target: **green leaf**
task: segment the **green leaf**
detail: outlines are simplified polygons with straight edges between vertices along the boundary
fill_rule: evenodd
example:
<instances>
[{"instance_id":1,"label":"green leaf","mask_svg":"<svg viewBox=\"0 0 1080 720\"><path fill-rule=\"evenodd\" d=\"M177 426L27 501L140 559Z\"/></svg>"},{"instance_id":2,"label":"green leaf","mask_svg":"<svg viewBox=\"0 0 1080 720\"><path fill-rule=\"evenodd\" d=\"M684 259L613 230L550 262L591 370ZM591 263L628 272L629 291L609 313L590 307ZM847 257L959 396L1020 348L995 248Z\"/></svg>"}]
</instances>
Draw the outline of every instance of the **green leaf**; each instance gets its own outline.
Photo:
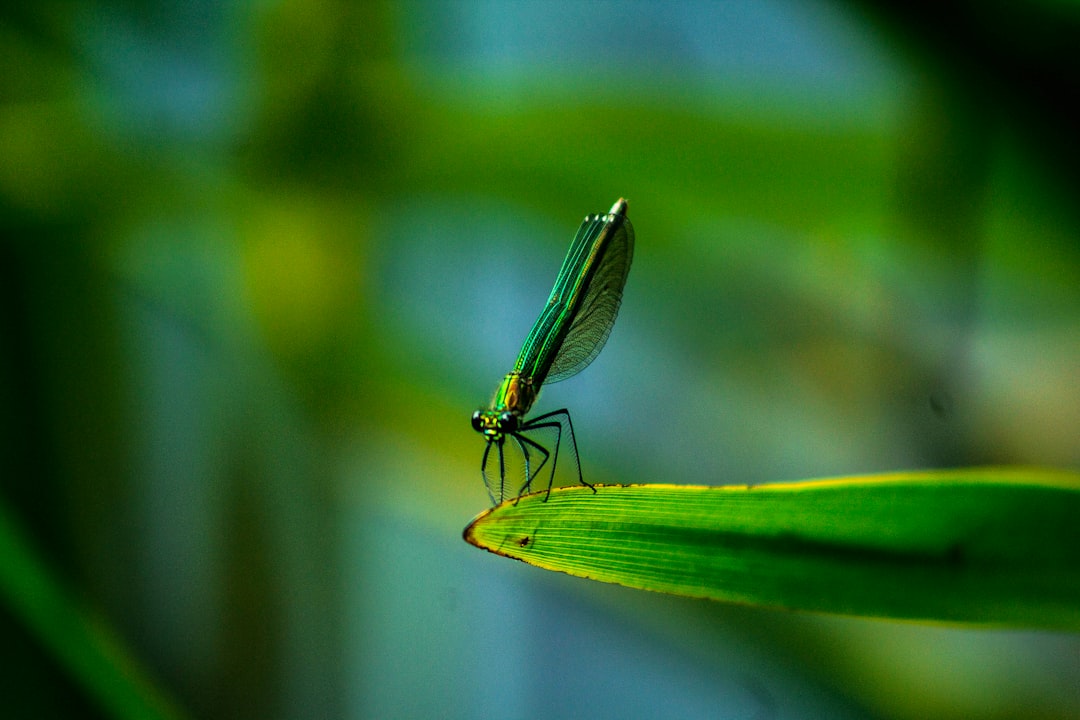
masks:
<instances>
[{"instance_id":1,"label":"green leaf","mask_svg":"<svg viewBox=\"0 0 1080 720\"><path fill-rule=\"evenodd\" d=\"M1080 474L1053 470L995 468L916 472L751 486L613 485L554 489L545 504L543 491L495 507L478 516L465 530L465 539L476 546L547 569L635 588L755 605L873 617L1052 628L1080 629Z\"/></svg>"}]
</instances>

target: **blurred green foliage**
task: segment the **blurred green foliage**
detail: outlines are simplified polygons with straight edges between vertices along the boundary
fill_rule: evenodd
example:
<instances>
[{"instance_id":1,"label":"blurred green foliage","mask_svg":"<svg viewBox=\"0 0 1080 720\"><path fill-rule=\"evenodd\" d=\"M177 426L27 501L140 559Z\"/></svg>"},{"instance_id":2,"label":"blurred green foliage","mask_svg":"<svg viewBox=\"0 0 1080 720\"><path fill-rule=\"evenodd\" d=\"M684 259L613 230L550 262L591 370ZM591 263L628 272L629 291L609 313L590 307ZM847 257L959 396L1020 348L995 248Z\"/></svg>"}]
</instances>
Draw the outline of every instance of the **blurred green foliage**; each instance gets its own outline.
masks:
<instances>
[{"instance_id":1,"label":"blurred green foliage","mask_svg":"<svg viewBox=\"0 0 1080 720\"><path fill-rule=\"evenodd\" d=\"M1075 159L1076 12L1066 2L984 12L949 3L930 17L886 3L635 3L211 3L36 3L0 12L0 500L73 608L104 619L165 693L198 717L516 717L608 715L863 717L1076 717L1077 643L1075 636L965 632L773 613L614 591L507 567L460 542L460 527L486 502L468 416L501 378L542 302L579 217L629 197L639 244L620 320L604 353L582 377L546 389L541 401L572 405L586 474L597 481L751 482L905 468L989 463L1080 466L1080 276ZM19 717L103 716L95 693L9 600L0 610L4 706Z\"/></svg>"}]
</instances>

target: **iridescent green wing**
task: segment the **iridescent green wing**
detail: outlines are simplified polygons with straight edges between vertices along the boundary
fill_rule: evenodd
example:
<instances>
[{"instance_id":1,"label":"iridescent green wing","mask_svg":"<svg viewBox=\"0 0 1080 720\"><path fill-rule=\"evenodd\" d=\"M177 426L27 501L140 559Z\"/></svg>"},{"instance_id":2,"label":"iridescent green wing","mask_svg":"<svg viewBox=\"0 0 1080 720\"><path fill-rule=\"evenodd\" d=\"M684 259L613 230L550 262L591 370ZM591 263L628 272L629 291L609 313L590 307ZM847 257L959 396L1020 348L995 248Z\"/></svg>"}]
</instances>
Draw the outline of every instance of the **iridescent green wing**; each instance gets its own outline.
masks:
<instances>
[{"instance_id":1,"label":"iridescent green wing","mask_svg":"<svg viewBox=\"0 0 1080 720\"><path fill-rule=\"evenodd\" d=\"M626 216L627 204L621 198L606 216L587 216L575 235L546 306L534 326L519 355L517 368L531 377L537 390L543 382L563 380L579 372L595 359L605 344L617 315L633 254L634 235L632 226Z\"/></svg>"}]
</instances>

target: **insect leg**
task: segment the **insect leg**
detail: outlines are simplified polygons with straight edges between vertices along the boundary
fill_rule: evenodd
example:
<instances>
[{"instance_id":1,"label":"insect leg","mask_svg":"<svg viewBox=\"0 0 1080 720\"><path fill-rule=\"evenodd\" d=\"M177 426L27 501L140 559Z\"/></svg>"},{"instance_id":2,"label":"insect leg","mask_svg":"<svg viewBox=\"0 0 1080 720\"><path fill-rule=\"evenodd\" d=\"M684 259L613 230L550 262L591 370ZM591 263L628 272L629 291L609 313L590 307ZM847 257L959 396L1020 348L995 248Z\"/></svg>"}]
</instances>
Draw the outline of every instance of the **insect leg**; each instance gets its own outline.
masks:
<instances>
[{"instance_id":1,"label":"insect leg","mask_svg":"<svg viewBox=\"0 0 1080 720\"><path fill-rule=\"evenodd\" d=\"M524 426L523 430L552 427L557 429L557 441L555 447L552 470L552 476L549 484L548 497L550 493L550 489L554 479L554 474L558 459L562 433L564 428L563 422L570 431L571 449L577 470L580 484L588 487L595 492L593 485L584 481L580 465L580 461L577 449L576 437L568 410L564 408L534 418Z\"/></svg>"},{"instance_id":2,"label":"insect leg","mask_svg":"<svg viewBox=\"0 0 1080 720\"><path fill-rule=\"evenodd\" d=\"M491 486L492 484L488 474L488 461L492 443L487 441L482 458L481 469L482 476L485 482L485 487L492 501L493 505L499 503L496 500ZM500 466L502 464L500 451Z\"/></svg>"},{"instance_id":3,"label":"insect leg","mask_svg":"<svg viewBox=\"0 0 1080 720\"><path fill-rule=\"evenodd\" d=\"M527 458L529 454L526 445L530 445L541 452L544 457L537 466L536 470L528 477L526 483L518 497L525 492L526 488L531 489L532 480L537 476L551 455L549 450L532 439L522 435L514 435L519 439L523 452ZM549 483L549 493L550 491L550 484L553 480L554 475L552 471L552 479ZM553 462L553 472L555 466Z\"/></svg>"}]
</instances>

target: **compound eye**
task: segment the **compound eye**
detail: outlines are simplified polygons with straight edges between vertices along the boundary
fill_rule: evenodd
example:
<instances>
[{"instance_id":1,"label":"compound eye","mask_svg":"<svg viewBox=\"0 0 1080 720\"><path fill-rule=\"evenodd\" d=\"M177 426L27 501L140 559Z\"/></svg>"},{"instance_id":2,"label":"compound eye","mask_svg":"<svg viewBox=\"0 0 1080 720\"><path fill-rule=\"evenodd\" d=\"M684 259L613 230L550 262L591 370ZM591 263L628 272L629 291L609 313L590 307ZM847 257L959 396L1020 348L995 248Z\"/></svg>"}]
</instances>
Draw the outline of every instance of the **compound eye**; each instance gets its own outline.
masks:
<instances>
[{"instance_id":1,"label":"compound eye","mask_svg":"<svg viewBox=\"0 0 1080 720\"><path fill-rule=\"evenodd\" d=\"M484 428L483 427L483 413L481 410L477 410L473 413L471 421L473 429L478 432L482 432Z\"/></svg>"},{"instance_id":2,"label":"compound eye","mask_svg":"<svg viewBox=\"0 0 1080 720\"><path fill-rule=\"evenodd\" d=\"M498 420L499 429L504 432L508 432L512 433L518 431L518 417L514 414L508 411L500 414Z\"/></svg>"}]
</instances>

